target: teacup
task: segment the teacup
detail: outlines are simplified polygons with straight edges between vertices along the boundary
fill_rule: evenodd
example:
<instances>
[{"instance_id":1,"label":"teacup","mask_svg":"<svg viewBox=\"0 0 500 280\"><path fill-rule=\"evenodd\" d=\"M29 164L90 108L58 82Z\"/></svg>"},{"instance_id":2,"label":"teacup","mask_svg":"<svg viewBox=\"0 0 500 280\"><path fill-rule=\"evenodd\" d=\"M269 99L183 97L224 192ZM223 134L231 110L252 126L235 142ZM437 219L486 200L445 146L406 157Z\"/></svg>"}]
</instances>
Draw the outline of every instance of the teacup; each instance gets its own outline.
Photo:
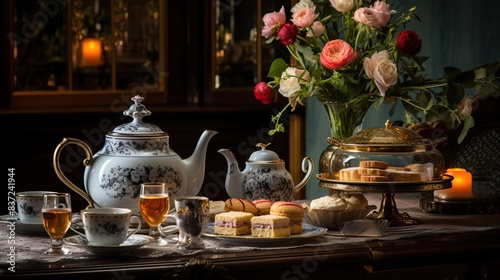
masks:
<instances>
[{"instance_id":1,"label":"teacup","mask_svg":"<svg viewBox=\"0 0 500 280\"><path fill-rule=\"evenodd\" d=\"M177 246L180 249L186 248L189 249L203 249L204 245L200 237L202 231L209 219L210 203L208 197L196 196L175 197L175 207L176 211L174 217L175 217L179 232L179 240Z\"/></svg>"},{"instance_id":2,"label":"teacup","mask_svg":"<svg viewBox=\"0 0 500 280\"><path fill-rule=\"evenodd\" d=\"M25 191L21 192L17 192L16 195L17 208L19 219L23 224L42 224L42 220L41 216L42 214L43 198L44 194L57 193L50 191Z\"/></svg>"},{"instance_id":3,"label":"teacup","mask_svg":"<svg viewBox=\"0 0 500 280\"><path fill-rule=\"evenodd\" d=\"M137 215L133 215L131 210L127 208L122 208L105 207L101 208L91 208L80 211L80 214L75 216L72 220L72 224L70 229L87 239L89 245L105 246L106 245L120 245L132 235L139 231L142 225L141 217ZM134 230L129 232L130 223L135 221L138 225ZM83 222L84 234L78 230Z\"/></svg>"}]
</instances>

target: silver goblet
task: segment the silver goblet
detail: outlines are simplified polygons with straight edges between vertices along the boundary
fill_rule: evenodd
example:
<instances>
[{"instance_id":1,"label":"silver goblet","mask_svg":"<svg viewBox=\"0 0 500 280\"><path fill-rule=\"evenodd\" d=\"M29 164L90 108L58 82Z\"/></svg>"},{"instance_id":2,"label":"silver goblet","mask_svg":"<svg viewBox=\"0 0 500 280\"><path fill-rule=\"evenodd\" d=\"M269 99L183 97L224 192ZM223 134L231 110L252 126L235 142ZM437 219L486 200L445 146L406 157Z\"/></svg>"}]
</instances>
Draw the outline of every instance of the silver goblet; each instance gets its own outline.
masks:
<instances>
[{"instance_id":1,"label":"silver goblet","mask_svg":"<svg viewBox=\"0 0 500 280\"><path fill-rule=\"evenodd\" d=\"M175 215L176 223L179 230L179 240L177 246L180 249L201 249L205 248L203 241L201 239L201 232L209 219L210 203L208 197L196 196L185 196L183 197L178 197L174 199L176 212Z\"/></svg>"}]
</instances>

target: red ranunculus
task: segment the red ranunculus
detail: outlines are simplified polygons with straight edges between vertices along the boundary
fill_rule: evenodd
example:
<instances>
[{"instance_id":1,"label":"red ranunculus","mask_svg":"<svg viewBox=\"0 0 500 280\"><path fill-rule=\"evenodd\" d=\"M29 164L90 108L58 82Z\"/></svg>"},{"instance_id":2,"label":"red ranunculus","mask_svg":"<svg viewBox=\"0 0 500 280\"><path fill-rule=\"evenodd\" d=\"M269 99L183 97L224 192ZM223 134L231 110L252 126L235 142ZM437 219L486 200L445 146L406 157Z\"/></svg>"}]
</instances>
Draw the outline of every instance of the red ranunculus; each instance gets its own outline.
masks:
<instances>
[{"instance_id":1,"label":"red ranunculus","mask_svg":"<svg viewBox=\"0 0 500 280\"><path fill-rule=\"evenodd\" d=\"M292 44L295 40L298 30L297 26L289 22L285 22L279 29L277 33L281 43L284 45L288 45Z\"/></svg>"},{"instance_id":2,"label":"red ranunculus","mask_svg":"<svg viewBox=\"0 0 500 280\"><path fill-rule=\"evenodd\" d=\"M276 95L274 91L268 87L267 83L263 82L258 82L254 88L254 95L256 99L260 101L264 104L269 104L275 101L276 99Z\"/></svg>"},{"instance_id":3,"label":"red ranunculus","mask_svg":"<svg viewBox=\"0 0 500 280\"><path fill-rule=\"evenodd\" d=\"M336 39L326 43L320 55L320 61L323 66L328 69L333 70L337 70L342 68L348 65L353 62L357 58L357 54L353 48L346 42L340 39Z\"/></svg>"},{"instance_id":4,"label":"red ranunculus","mask_svg":"<svg viewBox=\"0 0 500 280\"><path fill-rule=\"evenodd\" d=\"M418 34L414 31L409 30L405 30L400 33L396 38L396 47L399 52L399 53L409 55L415 55L419 53L421 49L422 43L422 39L419 38Z\"/></svg>"}]
</instances>

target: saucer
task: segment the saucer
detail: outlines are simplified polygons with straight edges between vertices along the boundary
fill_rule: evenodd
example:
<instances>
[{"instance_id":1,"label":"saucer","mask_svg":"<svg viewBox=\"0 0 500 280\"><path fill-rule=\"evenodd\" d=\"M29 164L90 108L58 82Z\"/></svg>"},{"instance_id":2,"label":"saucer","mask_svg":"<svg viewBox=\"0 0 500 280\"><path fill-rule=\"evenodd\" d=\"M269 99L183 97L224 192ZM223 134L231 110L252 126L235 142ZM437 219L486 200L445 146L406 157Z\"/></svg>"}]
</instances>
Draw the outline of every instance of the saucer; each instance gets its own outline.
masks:
<instances>
[{"instance_id":1,"label":"saucer","mask_svg":"<svg viewBox=\"0 0 500 280\"><path fill-rule=\"evenodd\" d=\"M13 221L15 222L15 232L21 234L42 235L47 235L47 233L44 228L42 224L26 224L20 221L18 217L18 215L1 215L0 218L0 223L3 223L8 224Z\"/></svg>"},{"instance_id":2,"label":"saucer","mask_svg":"<svg viewBox=\"0 0 500 280\"><path fill-rule=\"evenodd\" d=\"M63 239L64 243L73 246L80 247L93 254L108 255L128 253L137 249L154 241L154 238L144 235L137 234L133 234L123 243L119 245L92 245L88 244L86 238L79 235L70 236Z\"/></svg>"}]
</instances>

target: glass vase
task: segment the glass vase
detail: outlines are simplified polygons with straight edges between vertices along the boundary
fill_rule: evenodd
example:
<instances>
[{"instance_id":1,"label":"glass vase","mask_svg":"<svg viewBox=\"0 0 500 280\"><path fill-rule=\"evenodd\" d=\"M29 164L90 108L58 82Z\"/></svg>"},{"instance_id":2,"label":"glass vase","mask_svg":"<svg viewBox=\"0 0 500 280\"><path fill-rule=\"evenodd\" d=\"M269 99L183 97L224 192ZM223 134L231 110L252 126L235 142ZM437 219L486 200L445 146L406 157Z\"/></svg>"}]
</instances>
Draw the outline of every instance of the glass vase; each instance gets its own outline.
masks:
<instances>
[{"instance_id":1,"label":"glass vase","mask_svg":"<svg viewBox=\"0 0 500 280\"><path fill-rule=\"evenodd\" d=\"M370 102L364 102L361 104L354 105L349 103L341 102L322 102L323 105L327 112L331 133L331 137L340 140L347 138L351 136L362 129L363 121L368 110L372 103ZM337 147L335 144L330 143L321 154L318 167L319 173L331 173L331 160Z\"/></svg>"}]
</instances>

